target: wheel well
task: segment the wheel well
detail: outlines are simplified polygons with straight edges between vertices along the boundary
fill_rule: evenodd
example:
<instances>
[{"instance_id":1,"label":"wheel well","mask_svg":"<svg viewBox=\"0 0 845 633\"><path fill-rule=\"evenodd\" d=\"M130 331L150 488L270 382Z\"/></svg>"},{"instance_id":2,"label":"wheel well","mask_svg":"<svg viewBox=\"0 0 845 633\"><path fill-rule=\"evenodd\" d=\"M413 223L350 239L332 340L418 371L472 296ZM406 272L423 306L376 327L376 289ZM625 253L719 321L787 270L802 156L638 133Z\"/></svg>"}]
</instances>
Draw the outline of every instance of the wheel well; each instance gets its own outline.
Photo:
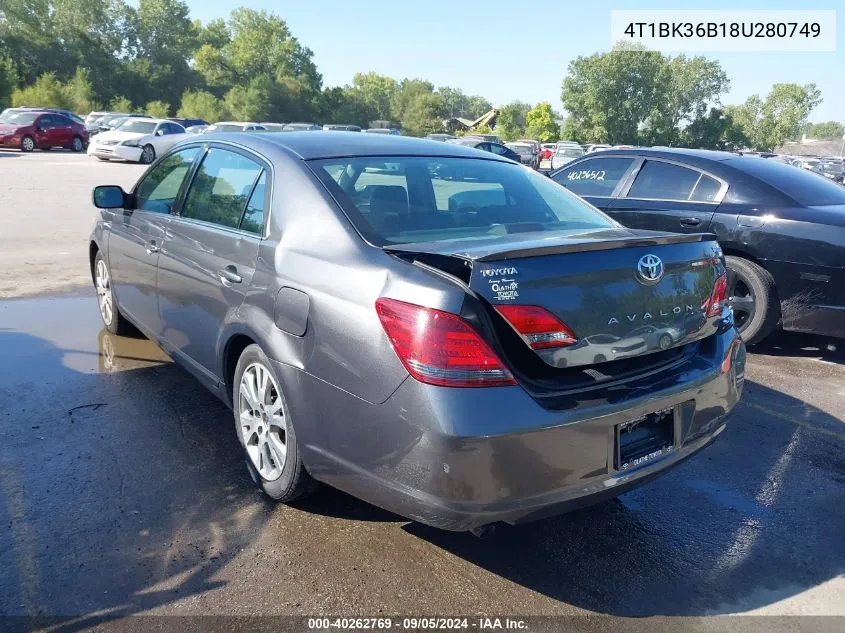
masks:
<instances>
[{"instance_id":1,"label":"wheel well","mask_svg":"<svg viewBox=\"0 0 845 633\"><path fill-rule=\"evenodd\" d=\"M95 259L99 251L99 248L96 242L91 241L89 247L89 265L91 273L92 279L92 283L94 280L94 265Z\"/></svg>"},{"instance_id":2,"label":"wheel well","mask_svg":"<svg viewBox=\"0 0 845 633\"><path fill-rule=\"evenodd\" d=\"M728 256L728 255L741 258L746 259L753 262L762 268L767 269L763 262L754 256L746 252L740 250L722 246L722 250L724 255Z\"/></svg>"},{"instance_id":3,"label":"wheel well","mask_svg":"<svg viewBox=\"0 0 845 633\"><path fill-rule=\"evenodd\" d=\"M239 334L232 337L226 344L224 355L224 375L227 399L231 403L232 393L234 381L234 376L238 361L244 349L255 342L248 335Z\"/></svg>"}]
</instances>

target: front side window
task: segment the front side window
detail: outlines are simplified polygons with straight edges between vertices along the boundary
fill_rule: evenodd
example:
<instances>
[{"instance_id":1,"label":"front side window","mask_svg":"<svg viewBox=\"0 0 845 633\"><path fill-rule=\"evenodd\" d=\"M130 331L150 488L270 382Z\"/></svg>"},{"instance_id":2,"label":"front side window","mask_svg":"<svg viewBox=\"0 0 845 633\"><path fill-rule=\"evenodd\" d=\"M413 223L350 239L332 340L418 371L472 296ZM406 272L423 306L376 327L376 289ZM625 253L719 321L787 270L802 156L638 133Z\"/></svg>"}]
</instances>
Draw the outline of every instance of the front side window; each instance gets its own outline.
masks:
<instances>
[{"instance_id":1,"label":"front side window","mask_svg":"<svg viewBox=\"0 0 845 633\"><path fill-rule=\"evenodd\" d=\"M238 228L248 200L251 195L262 168L258 163L240 154L224 149L210 148L197 171L187 195L182 213L182 216L231 228Z\"/></svg>"},{"instance_id":2,"label":"front side window","mask_svg":"<svg viewBox=\"0 0 845 633\"><path fill-rule=\"evenodd\" d=\"M144 211L159 213L170 213L175 203L182 184L200 149L196 146L176 152L165 158L157 165L148 172L138 186L135 193L136 209Z\"/></svg>"},{"instance_id":3,"label":"front side window","mask_svg":"<svg viewBox=\"0 0 845 633\"><path fill-rule=\"evenodd\" d=\"M533 231L550 232L619 226L594 208L546 178L511 162L467 158L415 157L355 157L308 161L312 168L337 199L352 222L363 234L376 243L404 243L433 240L442 241L491 237L512 233Z\"/></svg>"},{"instance_id":4,"label":"front side window","mask_svg":"<svg viewBox=\"0 0 845 633\"><path fill-rule=\"evenodd\" d=\"M627 195L628 198L667 200L688 200L694 188L699 180L700 172L674 164L657 161L647 160L638 173Z\"/></svg>"},{"instance_id":5,"label":"front side window","mask_svg":"<svg viewBox=\"0 0 845 633\"><path fill-rule=\"evenodd\" d=\"M597 158L582 161L555 174L552 179L578 195L585 196L610 197L619 182L634 162L634 158Z\"/></svg>"}]
</instances>

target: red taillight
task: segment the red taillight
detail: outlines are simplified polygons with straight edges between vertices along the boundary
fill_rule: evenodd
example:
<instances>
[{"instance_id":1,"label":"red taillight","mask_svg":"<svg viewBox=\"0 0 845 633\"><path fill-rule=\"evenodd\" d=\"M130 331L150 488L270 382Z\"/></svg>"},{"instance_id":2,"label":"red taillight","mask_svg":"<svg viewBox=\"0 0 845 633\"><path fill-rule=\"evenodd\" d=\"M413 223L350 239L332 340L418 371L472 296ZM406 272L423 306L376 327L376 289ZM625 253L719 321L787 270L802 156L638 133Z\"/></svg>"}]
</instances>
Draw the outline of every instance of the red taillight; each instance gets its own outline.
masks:
<instances>
[{"instance_id":1,"label":"red taillight","mask_svg":"<svg viewBox=\"0 0 845 633\"><path fill-rule=\"evenodd\" d=\"M524 305L496 305L497 310L521 336L532 349L543 349L564 347L574 344L577 340L573 331L546 309L538 306Z\"/></svg>"},{"instance_id":2,"label":"red taillight","mask_svg":"<svg viewBox=\"0 0 845 633\"><path fill-rule=\"evenodd\" d=\"M453 314L388 298L381 298L376 301L376 310L383 326L398 356L412 377L424 383L441 386L456 387L479 387L512 385L516 384L512 375L485 341L461 318Z\"/></svg>"},{"instance_id":3,"label":"red taillight","mask_svg":"<svg viewBox=\"0 0 845 633\"><path fill-rule=\"evenodd\" d=\"M707 317L719 316L721 313L727 300L727 276L724 274L717 278L710 296L704 306L707 312Z\"/></svg>"}]
</instances>

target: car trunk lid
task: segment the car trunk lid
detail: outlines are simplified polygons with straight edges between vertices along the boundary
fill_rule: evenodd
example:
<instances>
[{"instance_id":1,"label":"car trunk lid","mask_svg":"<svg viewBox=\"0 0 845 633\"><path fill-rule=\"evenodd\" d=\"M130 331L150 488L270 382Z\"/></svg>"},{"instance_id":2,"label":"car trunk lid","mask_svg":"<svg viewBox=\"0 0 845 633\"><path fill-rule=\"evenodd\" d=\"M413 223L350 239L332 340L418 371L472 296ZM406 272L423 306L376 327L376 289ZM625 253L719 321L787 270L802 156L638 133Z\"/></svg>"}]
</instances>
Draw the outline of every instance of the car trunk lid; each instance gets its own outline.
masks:
<instances>
[{"instance_id":1,"label":"car trunk lid","mask_svg":"<svg viewBox=\"0 0 845 633\"><path fill-rule=\"evenodd\" d=\"M706 337L717 328L707 316L708 303L717 277L725 272L721 252L712 234L672 234L616 228L548 234L534 232L471 240L407 244L383 247L388 251L435 267L463 280L469 290L518 331L508 306L539 306L562 323L574 339L559 347L533 350L547 365L560 368L594 364L662 351Z\"/></svg>"}]
</instances>

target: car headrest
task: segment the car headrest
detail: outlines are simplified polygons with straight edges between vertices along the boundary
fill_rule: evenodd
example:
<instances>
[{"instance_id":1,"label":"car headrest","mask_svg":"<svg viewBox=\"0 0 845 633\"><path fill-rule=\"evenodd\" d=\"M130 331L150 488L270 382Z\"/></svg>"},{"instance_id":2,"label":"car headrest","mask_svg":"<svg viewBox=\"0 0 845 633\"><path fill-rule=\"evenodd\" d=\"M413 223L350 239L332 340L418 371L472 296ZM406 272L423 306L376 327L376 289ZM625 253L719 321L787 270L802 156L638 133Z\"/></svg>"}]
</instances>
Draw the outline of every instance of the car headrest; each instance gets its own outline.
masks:
<instances>
[{"instance_id":1,"label":"car headrest","mask_svg":"<svg viewBox=\"0 0 845 633\"><path fill-rule=\"evenodd\" d=\"M371 195L369 209L371 214L375 216L383 216L389 213L396 214L400 216L407 216L409 212L409 204L407 192L404 187L395 185L378 185L373 187L374 190Z\"/></svg>"}]
</instances>

